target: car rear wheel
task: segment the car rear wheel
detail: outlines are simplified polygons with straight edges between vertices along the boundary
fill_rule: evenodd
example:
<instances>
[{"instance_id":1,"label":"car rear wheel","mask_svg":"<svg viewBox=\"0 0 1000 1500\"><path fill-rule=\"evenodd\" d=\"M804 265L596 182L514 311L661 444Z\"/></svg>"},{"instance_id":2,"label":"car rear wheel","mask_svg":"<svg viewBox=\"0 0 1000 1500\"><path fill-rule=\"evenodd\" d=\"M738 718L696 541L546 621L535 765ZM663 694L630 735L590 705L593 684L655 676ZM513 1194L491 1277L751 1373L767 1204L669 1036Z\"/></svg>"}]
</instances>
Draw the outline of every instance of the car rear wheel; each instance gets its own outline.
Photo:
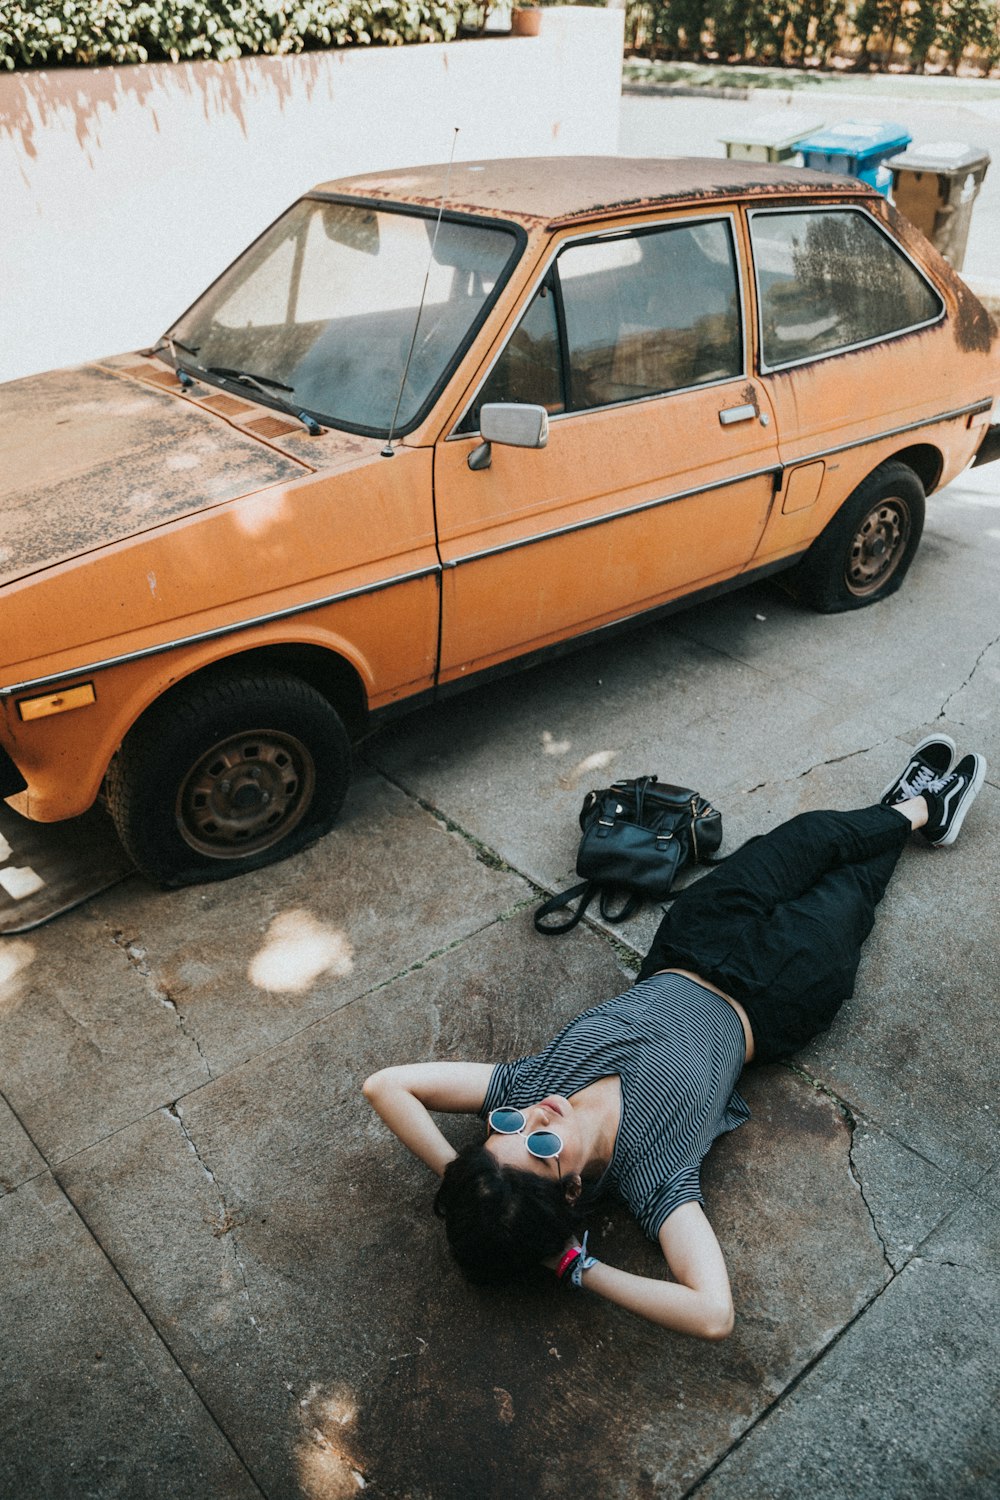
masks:
<instances>
[{"instance_id":1,"label":"car rear wheel","mask_svg":"<svg viewBox=\"0 0 1000 1500\"><path fill-rule=\"evenodd\" d=\"M788 587L797 598L821 612L830 613L860 608L889 596L899 588L917 550L924 524L925 498L922 482L910 468L894 460L881 465L852 493L810 547L800 563L785 576Z\"/></svg>"},{"instance_id":2,"label":"car rear wheel","mask_svg":"<svg viewBox=\"0 0 1000 1500\"><path fill-rule=\"evenodd\" d=\"M125 849L141 871L160 885L173 886L225 879L285 858L315 840L331 826L347 792L351 760L349 741L341 719L326 699L307 683L286 674L238 675L234 673L181 686L149 711L131 731L109 768L106 786L108 806Z\"/></svg>"}]
</instances>

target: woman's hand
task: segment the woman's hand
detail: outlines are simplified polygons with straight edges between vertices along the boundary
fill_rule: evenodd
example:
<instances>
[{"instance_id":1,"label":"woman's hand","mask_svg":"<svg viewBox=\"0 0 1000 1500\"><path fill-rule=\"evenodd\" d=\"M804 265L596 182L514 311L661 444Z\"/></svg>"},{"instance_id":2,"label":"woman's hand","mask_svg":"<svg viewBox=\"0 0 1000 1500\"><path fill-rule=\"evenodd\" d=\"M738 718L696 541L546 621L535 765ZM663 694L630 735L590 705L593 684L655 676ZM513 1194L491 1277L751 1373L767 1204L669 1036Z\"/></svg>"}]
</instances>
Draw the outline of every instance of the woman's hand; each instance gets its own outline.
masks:
<instances>
[{"instance_id":1,"label":"woman's hand","mask_svg":"<svg viewBox=\"0 0 1000 1500\"><path fill-rule=\"evenodd\" d=\"M477 1113L484 1102L494 1064L454 1062L431 1062L388 1067L370 1076L362 1086L365 1096L392 1131L410 1151L440 1176L457 1153L433 1121L430 1112Z\"/></svg>"},{"instance_id":2,"label":"woman's hand","mask_svg":"<svg viewBox=\"0 0 1000 1500\"><path fill-rule=\"evenodd\" d=\"M684 1203L669 1216L660 1230L659 1243L676 1281L636 1275L599 1262L583 1273L582 1287L662 1327L709 1340L722 1340L732 1331L734 1318L729 1279L718 1241L699 1203Z\"/></svg>"}]
</instances>

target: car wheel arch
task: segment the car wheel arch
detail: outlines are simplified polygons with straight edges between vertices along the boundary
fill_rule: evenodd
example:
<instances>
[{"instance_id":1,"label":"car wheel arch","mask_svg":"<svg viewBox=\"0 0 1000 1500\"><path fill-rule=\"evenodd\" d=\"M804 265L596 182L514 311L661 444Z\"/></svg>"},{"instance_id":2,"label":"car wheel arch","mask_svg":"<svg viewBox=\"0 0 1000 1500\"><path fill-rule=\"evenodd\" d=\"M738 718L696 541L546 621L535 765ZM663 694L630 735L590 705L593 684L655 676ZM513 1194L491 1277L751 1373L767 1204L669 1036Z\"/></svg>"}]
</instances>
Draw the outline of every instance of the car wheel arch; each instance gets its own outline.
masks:
<instances>
[{"instance_id":1,"label":"car wheel arch","mask_svg":"<svg viewBox=\"0 0 1000 1500\"><path fill-rule=\"evenodd\" d=\"M361 738L368 725L368 696L363 678L355 664L338 652L312 643L291 641L255 646L197 662L189 670L157 682L119 728L116 751L110 756L101 777L102 783L118 750L132 731L176 694L211 680L246 673L278 672L298 678L317 690L339 714L351 739Z\"/></svg>"},{"instance_id":2,"label":"car wheel arch","mask_svg":"<svg viewBox=\"0 0 1000 1500\"><path fill-rule=\"evenodd\" d=\"M899 462L912 470L920 481L926 495L930 494L938 487L944 468L944 455L935 445L927 443L919 443L890 454L886 454L878 467L887 462Z\"/></svg>"}]
</instances>

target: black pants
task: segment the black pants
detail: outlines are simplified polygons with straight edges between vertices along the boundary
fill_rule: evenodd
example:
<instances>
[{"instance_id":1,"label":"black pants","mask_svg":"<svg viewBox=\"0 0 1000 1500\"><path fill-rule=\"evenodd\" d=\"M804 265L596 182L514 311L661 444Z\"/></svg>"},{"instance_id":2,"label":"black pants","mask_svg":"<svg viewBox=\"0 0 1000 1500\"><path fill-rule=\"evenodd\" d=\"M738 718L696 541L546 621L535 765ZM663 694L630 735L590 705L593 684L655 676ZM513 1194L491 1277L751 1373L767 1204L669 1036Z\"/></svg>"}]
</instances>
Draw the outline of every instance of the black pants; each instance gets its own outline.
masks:
<instances>
[{"instance_id":1,"label":"black pants","mask_svg":"<svg viewBox=\"0 0 1000 1500\"><path fill-rule=\"evenodd\" d=\"M755 1060L766 1062L785 1057L828 1028L841 1004L852 995L861 947L874 925L874 915L912 826L897 810L878 805L852 812L819 811L798 815L765 835L755 837L679 895L663 918L640 972L640 980L663 968L684 968L699 975L741 1003L748 1015L755 1040Z\"/></svg>"}]
</instances>

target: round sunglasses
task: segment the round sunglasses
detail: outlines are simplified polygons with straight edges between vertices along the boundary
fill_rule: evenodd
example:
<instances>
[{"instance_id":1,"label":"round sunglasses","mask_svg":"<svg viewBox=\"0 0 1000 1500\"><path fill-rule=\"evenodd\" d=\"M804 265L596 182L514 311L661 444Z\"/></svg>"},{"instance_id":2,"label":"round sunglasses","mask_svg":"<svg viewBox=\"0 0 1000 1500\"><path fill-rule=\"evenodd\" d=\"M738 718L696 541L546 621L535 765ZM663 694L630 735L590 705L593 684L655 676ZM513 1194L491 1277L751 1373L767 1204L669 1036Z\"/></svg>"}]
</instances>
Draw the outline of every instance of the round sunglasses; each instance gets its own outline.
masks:
<instances>
[{"instance_id":1,"label":"round sunglasses","mask_svg":"<svg viewBox=\"0 0 1000 1500\"><path fill-rule=\"evenodd\" d=\"M530 1155L542 1160L557 1159L565 1146L562 1138L554 1131L547 1129L538 1129L527 1134L525 1138L526 1147ZM525 1130L527 1122L524 1114L520 1109L507 1107L491 1110L488 1116L488 1126L492 1132L505 1135L521 1134Z\"/></svg>"}]
</instances>

